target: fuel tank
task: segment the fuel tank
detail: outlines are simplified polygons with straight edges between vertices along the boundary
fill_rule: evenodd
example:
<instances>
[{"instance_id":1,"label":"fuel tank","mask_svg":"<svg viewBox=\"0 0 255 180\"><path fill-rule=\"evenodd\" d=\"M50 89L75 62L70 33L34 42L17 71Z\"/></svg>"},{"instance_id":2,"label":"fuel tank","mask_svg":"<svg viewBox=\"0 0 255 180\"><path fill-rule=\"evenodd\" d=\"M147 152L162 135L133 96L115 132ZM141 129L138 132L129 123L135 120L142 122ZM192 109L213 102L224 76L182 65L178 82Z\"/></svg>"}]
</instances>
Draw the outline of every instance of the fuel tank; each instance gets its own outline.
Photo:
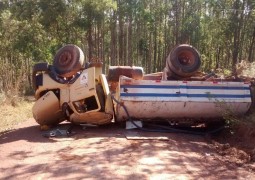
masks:
<instances>
[{"instance_id":1,"label":"fuel tank","mask_svg":"<svg viewBox=\"0 0 255 180\"><path fill-rule=\"evenodd\" d=\"M251 98L250 85L242 82L219 82L197 81L171 81L149 80L136 80L126 77L121 77L120 80L115 97L120 103L115 103L115 109L117 121L123 121L128 120L128 116L121 105L125 106L129 114L130 118L135 119L147 120L158 119L182 119L187 118L202 119L206 121L206 119L221 118L228 114L243 115L248 111L251 105Z\"/></svg>"}]
</instances>

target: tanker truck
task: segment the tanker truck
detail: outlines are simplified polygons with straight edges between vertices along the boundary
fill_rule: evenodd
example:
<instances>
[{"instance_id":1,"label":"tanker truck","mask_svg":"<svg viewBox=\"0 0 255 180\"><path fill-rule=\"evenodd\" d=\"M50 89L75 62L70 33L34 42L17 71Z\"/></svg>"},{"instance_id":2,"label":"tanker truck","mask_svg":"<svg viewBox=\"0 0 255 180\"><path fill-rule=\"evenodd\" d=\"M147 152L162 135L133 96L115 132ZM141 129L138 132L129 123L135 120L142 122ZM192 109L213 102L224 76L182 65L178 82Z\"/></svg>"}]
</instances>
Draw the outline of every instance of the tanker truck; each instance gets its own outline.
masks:
<instances>
[{"instance_id":1,"label":"tanker truck","mask_svg":"<svg viewBox=\"0 0 255 180\"><path fill-rule=\"evenodd\" d=\"M34 118L39 125L55 125L64 121L69 121L75 124L88 124L101 125L116 122L127 122L132 121L151 122L149 121L158 122L163 121L180 123L189 121L193 124L214 122L220 119L228 112L237 115L243 115L248 111L252 103L250 87L250 83L240 81L215 78L209 74L199 78L195 76L200 66L201 62L200 56L197 50L192 46L185 44L175 47L170 53L166 59L166 66L162 72L148 74L144 74L142 67L128 66L110 66L107 75L102 73L102 62L97 62L85 63L83 51L76 45L69 44L59 49L54 58L52 66L47 63L38 63L34 65L32 78L36 101L32 109Z\"/></svg>"}]
</instances>

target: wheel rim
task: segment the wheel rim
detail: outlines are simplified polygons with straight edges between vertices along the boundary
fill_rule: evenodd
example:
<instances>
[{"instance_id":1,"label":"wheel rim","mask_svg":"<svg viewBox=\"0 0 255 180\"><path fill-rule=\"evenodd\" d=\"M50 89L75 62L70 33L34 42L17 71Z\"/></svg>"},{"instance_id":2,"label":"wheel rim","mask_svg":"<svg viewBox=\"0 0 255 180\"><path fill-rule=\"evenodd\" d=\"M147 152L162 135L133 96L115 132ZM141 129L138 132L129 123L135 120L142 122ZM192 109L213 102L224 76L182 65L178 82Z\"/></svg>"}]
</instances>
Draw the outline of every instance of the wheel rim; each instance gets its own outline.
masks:
<instances>
[{"instance_id":1,"label":"wheel rim","mask_svg":"<svg viewBox=\"0 0 255 180\"><path fill-rule=\"evenodd\" d=\"M72 62L72 54L68 51L64 51L66 52L63 52L60 56L58 60L60 66L61 65L63 67L68 67Z\"/></svg>"},{"instance_id":2,"label":"wheel rim","mask_svg":"<svg viewBox=\"0 0 255 180\"><path fill-rule=\"evenodd\" d=\"M195 57L194 56L191 52L187 51L183 51L185 52L181 52L178 56L178 61L179 61L181 65L186 66L190 66L194 65L195 61Z\"/></svg>"}]
</instances>

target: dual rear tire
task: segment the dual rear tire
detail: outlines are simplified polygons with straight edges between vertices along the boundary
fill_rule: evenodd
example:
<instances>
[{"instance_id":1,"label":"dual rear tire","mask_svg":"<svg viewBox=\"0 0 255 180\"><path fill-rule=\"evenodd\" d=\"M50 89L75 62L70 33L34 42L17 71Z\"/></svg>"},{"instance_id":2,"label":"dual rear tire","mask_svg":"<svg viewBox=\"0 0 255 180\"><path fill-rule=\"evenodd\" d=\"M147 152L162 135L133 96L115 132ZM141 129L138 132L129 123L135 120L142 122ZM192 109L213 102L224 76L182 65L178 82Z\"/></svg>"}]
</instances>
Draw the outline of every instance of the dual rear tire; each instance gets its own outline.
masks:
<instances>
[{"instance_id":1,"label":"dual rear tire","mask_svg":"<svg viewBox=\"0 0 255 180\"><path fill-rule=\"evenodd\" d=\"M184 78L189 77L195 74L200 67L201 63L200 55L199 54L197 50L193 47L187 44L182 44L173 49L168 56L166 60L166 65L165 70L169 79L180 79Z\"/></svg>"}]
</instances>

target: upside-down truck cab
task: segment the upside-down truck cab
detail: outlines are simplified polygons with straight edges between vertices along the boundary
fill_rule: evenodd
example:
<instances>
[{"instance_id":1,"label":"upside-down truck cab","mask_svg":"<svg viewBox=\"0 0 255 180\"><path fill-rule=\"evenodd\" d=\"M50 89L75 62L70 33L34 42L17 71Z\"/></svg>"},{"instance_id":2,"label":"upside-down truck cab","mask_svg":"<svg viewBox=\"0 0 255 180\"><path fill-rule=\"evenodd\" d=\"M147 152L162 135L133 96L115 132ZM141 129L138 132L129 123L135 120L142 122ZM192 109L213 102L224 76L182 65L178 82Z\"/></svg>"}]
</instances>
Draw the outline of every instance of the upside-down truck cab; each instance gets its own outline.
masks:
<instances>
[{"instance_id":1,"label":"upside-down truck cab","mask_svg":"<svg viewBox=\"0 0 255 180\"><path fill-rule=\"evenodd\" d=\"M49 125L56 124L68 118L71 122L76 123L90 123L101 124L108 123L112 120L114 115L110 92L106 82L106 77L102 74L96 74L96 67L91 67L81 72L75 82L71 84L63 84L56 82L52 79L45 73L41 74L41 85L38 85L38 89L36 91L35 96L37 100L33 108L33 114L35 119L39 124L44 125Z\"/></svg>"},{"instance_id":2,"label":"upside-down truck cab","mask_svg":"<svg viewBox=\"0 0 255 180\"><path fill-rule=\"evenodd\" d=\"M102 72L102 65L99 63L93 63L85 65L83 61L84 56L81 50L77 46L71 45L67 45L59 50L54 59L53 66L46 63L35 64L33 72L33 81L36 101L32 109L35 120L41 125L54 125L66 120L74 123L81 124L87 123L100 125L120 121L138 120L147 121L169 120L180 121L184 119L193 119L199 122L209 122L222 117L228 113L239 115L245 114L249 109L251 105L251 97L250 84L243 82L229 82L218 80L191 80L187 78L193 75L197 70L200 65L200 60L197 52L193 47L186 45L179 46L171 53L167 59L166 67L162 73L156 74L144 75L142 69L138 67L127 67L115 66L109 68L109 72L107 78Z\"/></svg>"}]
</instances>

